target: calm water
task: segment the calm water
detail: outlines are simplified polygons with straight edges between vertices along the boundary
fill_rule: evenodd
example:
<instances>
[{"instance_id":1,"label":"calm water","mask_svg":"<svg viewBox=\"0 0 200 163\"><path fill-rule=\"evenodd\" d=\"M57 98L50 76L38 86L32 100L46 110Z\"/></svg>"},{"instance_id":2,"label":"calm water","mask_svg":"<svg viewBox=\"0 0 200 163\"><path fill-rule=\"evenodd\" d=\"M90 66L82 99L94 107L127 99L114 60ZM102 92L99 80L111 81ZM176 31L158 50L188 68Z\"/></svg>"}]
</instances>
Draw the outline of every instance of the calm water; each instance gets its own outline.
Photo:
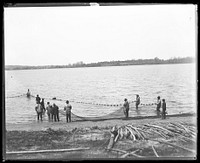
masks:
<instances>
[{"instance_id":1,"label":"calm water","mask_svg":"<svg viewBox=\"0 0 200 163\"><path fill-rule=\"evenodd\" d=\"M170 64L168 65L145 65L131 66L97 67L86 68L60 69L31 70L9 71L5 71L5 86L6 90L5 94L6 118L6 123L28 123L36 121L36 114L34 109L35 105L35 98L28 99L24 96L16 98L6 98L26 93L28 88L35 97L38 93L41 97L48 98L52 98L54 97L65 100L70 100L100 104L118 104L123 103L124 97L131 101L135 100L135 94L139 94L141 98L141 103L147 104L156 102L157 95L166 99L168 114L173 114L181 112L196 112L196 69L195 64ZM81 116L103 116L116 110L120 107L98 106L100 105L82 104L73 102L72 104L74 113ZM140 112L136 112L133 104L131 104L131 116L155 115L155 106L139 106ZM55 102L63 111L64 101L44 100L45 102L50 101L50 103ZM61 116L61 120L65 121L65 117ZM47 118L45 115L44 119L46 122Z\"/></svg>"}]
</instances>

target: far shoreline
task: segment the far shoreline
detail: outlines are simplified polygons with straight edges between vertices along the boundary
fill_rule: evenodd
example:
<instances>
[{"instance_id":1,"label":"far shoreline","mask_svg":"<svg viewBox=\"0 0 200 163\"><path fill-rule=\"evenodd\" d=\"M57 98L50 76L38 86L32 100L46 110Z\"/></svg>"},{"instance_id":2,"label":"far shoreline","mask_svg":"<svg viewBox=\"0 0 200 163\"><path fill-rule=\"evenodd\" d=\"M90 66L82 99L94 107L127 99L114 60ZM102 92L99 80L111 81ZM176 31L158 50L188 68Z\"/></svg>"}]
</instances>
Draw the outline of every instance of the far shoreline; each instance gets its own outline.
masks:
<instances>
[{"instance_id":1,"label":"far shoreline","mask_svg":"<svg viewBox=\"0 0 200 163\"><path fill-rule=\"evenodd\" d=\"M196 62L188 62L184 63L159 63L155 64L157 63L151 64L135 64L119 65L112 65L96 66L88 66L72 67L56 67L60 65L53 65L52 67L46 68L38 68L41 66L32 66L34 67L36 68L14 68L12 69L4 68L5 71L13 71L28 70L41 70L56 69L67 69L82 68L92 68L107 67L117 67L132 66L140 66L145 65L143 66L159 65L170 65L185 64L193 64ZM20 65L15 65L18 66L22 66ZM31 65L30 67L32 67Z\"/></svg>"}]
</instances>

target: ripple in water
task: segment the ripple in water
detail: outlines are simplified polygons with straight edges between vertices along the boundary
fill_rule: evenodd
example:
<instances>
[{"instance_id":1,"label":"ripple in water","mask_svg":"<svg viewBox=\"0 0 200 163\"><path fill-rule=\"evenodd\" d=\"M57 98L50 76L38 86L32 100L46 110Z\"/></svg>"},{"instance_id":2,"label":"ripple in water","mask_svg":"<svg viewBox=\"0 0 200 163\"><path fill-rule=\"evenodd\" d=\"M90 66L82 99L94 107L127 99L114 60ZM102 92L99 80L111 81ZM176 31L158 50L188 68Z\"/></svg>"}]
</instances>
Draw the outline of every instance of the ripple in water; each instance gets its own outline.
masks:
<instances>
[{"instance_id":1,"label":"ripple in water","mask_svg":"<svg viewBox=\"0 0 200 163\"><path fill-rule=\"evenodd\" d=\"M47 100L45 98L45 105L48 100L51 104L55 102L59 106L60 110L63 110L65 104L65 100L70 100L100 104L122 104L125 97L130 101L135 100L135 94L139 94L141 98L141 103L146 104L155 103L158 95L166 99L168 113L173 114L181 112L188 112L192 111L196 112L196 99L195 70L195 64L176 64L172 65L152 65L130 66L121 66L90 68L66 69L27 70L13 71L6 71L5 85L6 89L6 97L13 96L26 93L28 88L35 97L38 93L42 97L51 98ZM6 122L9 123L27 123L36 121L35 104L35 98L27 99L25 96L17 98L5 98ZM73 107L72 112L80 116L100 116L108 114L117 110L120 107L112 107L71 102ZM131 104L131 115L136 116L155 115L155 105L151 106L140 106L140 111L136 113L134 104ZM64 100L62 101L49 100L54 97ZM44 117L45 122L48 117ZM13 75L13 79L9 77ZM53 75L55 78L51 79ZM62 116L61 119L66 117Z\"/></svg>"}]
</instances>

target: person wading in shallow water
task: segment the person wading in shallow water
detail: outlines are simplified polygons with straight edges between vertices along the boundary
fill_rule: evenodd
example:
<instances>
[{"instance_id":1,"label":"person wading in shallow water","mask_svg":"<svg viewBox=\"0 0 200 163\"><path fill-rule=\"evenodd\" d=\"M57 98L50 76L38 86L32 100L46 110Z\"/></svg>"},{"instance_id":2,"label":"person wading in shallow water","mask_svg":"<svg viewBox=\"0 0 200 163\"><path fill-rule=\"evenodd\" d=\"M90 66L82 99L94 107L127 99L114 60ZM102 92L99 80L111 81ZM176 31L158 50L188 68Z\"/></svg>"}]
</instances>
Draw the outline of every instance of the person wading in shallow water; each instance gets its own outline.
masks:
<instances>
[{"instance_id":1,"label":"person wading in shallow water","mask_svg":"<svg viewBox=\"0 0 200 163\"><path fill-rule=\"evenodd\" d=\"M57 121L59 121L59 108L54 102L53 107L53 115L55 123Z\"/></svg>"},{"instance_id":2,"label":"person wading in shallow water","mask_svg":"<svg viewBox=\"0 0 200 163\"><path fill-rule=\"evenodd\" d=\"M36 104L40 103L41 98L40 98L38 94L36 97Z\"/></svg>"},{"instance_id":3,"label":"person wading in shallow water","mask_svg":"<svg viewBox=\"0 0 200 163\"><path fill-rule=\"evenodd\" d=\"M26 94L28 98L32 95L31 94L29 90L29 88L27 93L28 94Z\"/></svg>"},{"instance_id":4,"label":"person wading in shallow water","mask_svg":"<svg viewBox=\"0 0 200 163\"><path fill-rule=\"evenodd\" d=\"M129 104L127 99L125 97L123 107L124 107L125 117L128 118L129 116Z\"/></svg>"},{"instance_id":5,"label":"person wading in shallow water","mask_svg":"<svg viewBox=\"0 0 200 163\"><path fill-rule=\"evenodd\" d=\"M138 106L140 103L140 98L138 94L136 96L136 101L135 99L136 104L136 108L138 111Z\"/></svg>"},{"instance_id":6,"label":"person wading in shallow water","mask_svg":"<svg viewBox=\"0 0 200 163\"><path fill-rule=\"evenodd\" d=\"M42 109L44 111L42 111L44 115L46 110L45 108L44 99L43 97L41 103Z\"/></svg>"},{"instance_id":7,"label":"person wading in shallow water","mask_svg":"<svg viewBox=\"0 0 200 163\"><path fill-rule=\"evenodd\" d=\"M50 106L50 102L47 102L47 107L46 107L48 118L48 120L49 122L53 120L53 117L52 119L53 115L52 109L53 111L51 104Z\"/></svg>"},{"instance_id":8,"label":"person wading in shallow water","mask_svg":"<svg viewBox=\"0 0 200 163\"><path fill-rule=\"evenodd\" d=\"M157 104L156 102L157 108L156 107L157 115L159 118L160 116L161 101L160 96L158 96L157 99Z\"/></svg>"},{"instance_id":9,"label":"person wading in shallow water","mask_svg":"<svg viewBox=\"0 0 200 163\"><path fill-rule=\"evenodd\" d=\"M39 121L40 118L42 122L42 107L40 103L39 103L37 104L36 105L35 110L37 114L37 120Z\"/></svg>"},{"instance_id":10,"label":"person wading in shallow water","mask_svg":"<svg viewBox=\"0 0 200 163\"><path fill-rule=\"evenodd\" d=\"M166 104L165 99L162 99L162 119L166 119Z\"/></svg>"},{"instance_id":11,"label":"person wading in shallow water","mask_svg":"<svg viewBox=\"0 0 200 163\"><path fill-rule=\"evenodd\" d=\"M69 122L71 122L71 112L72 106L70 105L68 100L67 99L66 104L64 107L64 111L66 111L66 120L67 124Z\"/></svg>"}]
</instances>

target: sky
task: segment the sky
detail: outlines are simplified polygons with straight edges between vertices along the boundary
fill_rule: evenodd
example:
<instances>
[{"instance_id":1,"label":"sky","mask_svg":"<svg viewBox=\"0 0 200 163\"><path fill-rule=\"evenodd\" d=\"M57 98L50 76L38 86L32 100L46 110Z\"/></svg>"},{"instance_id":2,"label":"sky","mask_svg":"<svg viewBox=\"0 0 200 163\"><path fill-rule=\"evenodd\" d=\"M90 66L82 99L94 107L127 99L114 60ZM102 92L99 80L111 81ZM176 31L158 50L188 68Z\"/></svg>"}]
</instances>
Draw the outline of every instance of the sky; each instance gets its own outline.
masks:
<instances>
[{"instance_id":1,"label":"sky","mask_svg":"<svg viewBox=\"0 0 200 163\"><path fill-rule=\"evenodd\" d=\"M165 5L145 5L99 6L95 5L89 6L63 7L20 7L4 8L4 35L5 65L63 65L72 64L78 62L91 63L105 61L110 61L138 59L149 59L157 57L161 59L167 59L177 57L185 57L190 56L195 57L197 52L197 7L192 4L171 4Z\"/></svg>"}]
</instances>

